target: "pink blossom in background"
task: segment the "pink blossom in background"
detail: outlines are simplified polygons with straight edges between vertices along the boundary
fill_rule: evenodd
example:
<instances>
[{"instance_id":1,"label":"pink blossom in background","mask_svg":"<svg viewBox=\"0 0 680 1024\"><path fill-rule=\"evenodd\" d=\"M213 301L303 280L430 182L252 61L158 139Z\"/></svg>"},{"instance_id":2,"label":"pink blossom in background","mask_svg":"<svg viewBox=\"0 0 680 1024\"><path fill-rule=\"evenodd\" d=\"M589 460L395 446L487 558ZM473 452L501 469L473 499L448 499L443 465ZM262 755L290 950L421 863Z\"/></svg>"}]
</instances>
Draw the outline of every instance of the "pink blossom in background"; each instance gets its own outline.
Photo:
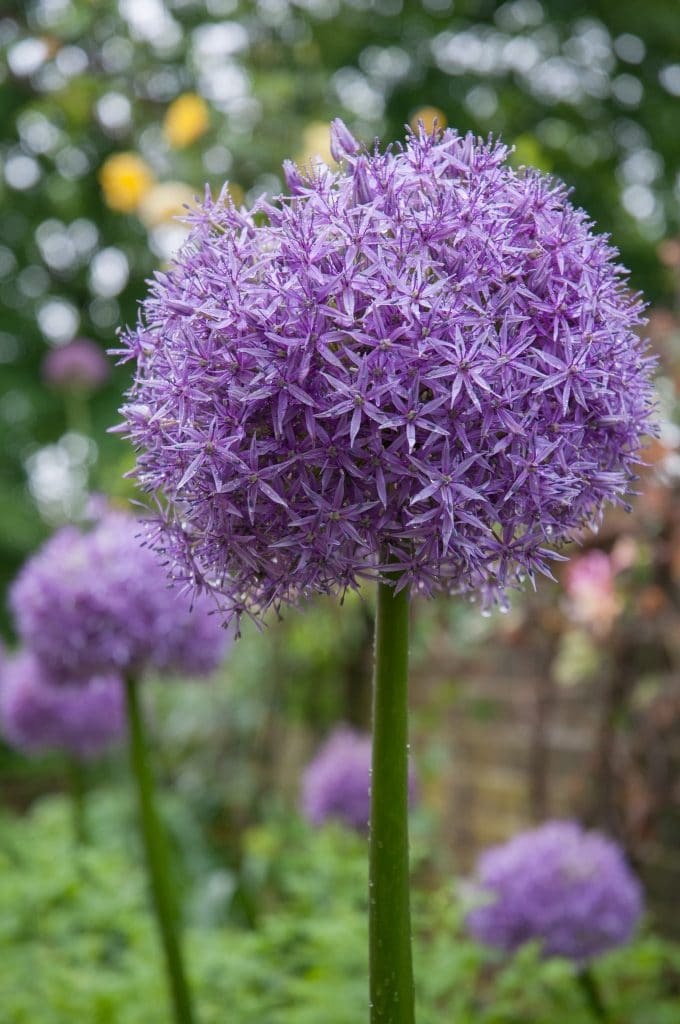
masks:
<instances>
[{"instance_id":1,"label":"pink blossom in background","mask_svg":"<svg viewBox=\"0 0 680 1024\"><path fill-rule=\"evenodd\" d=\"M92 391L101 386L108 378L110 374L109 364L101 348L95 343L85 338L78 338L61 347L52 350L44 357L42 369L45 381L54 388L70 390L81 390Z\"/></svg>"},{"instance_id":2,"label":"pink blossom in background","mask_svg":"<svg viewBox=\"0 0 680 1024\"><path fill-rule=\"evenodd\" d=\"M565 587L568 599L567 612L574 622L591 626L597 633L606 633L621 610L622 602L616 591L615 579L617 572L617 567L610 556L600 550L592 550L572 560L566 568Z\"/></svg>"}]
</instances>

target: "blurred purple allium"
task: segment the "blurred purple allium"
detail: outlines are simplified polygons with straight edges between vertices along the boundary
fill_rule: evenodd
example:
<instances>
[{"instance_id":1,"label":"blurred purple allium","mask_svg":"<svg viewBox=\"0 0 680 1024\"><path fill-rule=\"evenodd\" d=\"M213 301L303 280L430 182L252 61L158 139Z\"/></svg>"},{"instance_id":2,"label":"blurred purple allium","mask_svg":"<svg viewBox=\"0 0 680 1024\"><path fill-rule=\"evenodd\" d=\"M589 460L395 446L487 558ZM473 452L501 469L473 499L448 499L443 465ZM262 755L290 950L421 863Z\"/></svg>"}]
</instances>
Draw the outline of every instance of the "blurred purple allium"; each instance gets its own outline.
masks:
<instances>
[{"instance_id":1,"label":"blurred purple allium","mask_svg":"<svg viewBox=\"0 0 680 1024\"><path fill-rule=\"evenodd\" d=\"M125 726L124 697L121 678L112 675L95 678L85 684L56 686L46 677L40 662L30 653L22 653L4 664L0 673L0 723L5 738L9 744L29 754L56 751L67 752L81 760L95 759L121 739Z\"/></svg>"},{"instance_id":2,"label":"blurred purple allium","mask_svg":"<svg viewBox=\"0 0 680 1024\"><path fill-rule=\"evenodd\" d=\"M301 805L304 816L314 825L319 826L330 819L339 820L358 831L367 831L370 814L370 779L372 744L371 736L342 725L334 730L305 769L302 781ZM409 771L409 799L412 804L416 796L416 776L411 765Z\"/></svg>"},{"instance_id":3,"label":"blurred purple allium","mask_svg":"<svg viewBox=\"0 0 680 1024\"><path fill-rule=\"evenodd\" d=\"M356 586L363 576L378 576L387 563L420 592L477 591L488 600L528 575L547 571L548 546L599 520L604 502L624 503L651 415L653 360L638 335L644 304L630 290L616 251L568 197L566 187L536 171L508 166L506 146L450 131L414 134L385 152L361 150L341 121L332 125L332 150L341 168L284 166L290 195L237 211L226 190L191 214L192 233L176 261L155 279L136 328L123 335L123 358L136 360L137 373L123 412L124 428L138 452L136 476L145 491L165 498L162 545L196 584L219 592L227 613L261 615L267 607Z\"/></svg>"},{"instance_id":4,"label":"blurred purple allium","mask_svg":"<svg viewBox=\"0 0 680 1024\"><path fill-rule=\"evenodd\" d=\"M488 850L479 857L474 888L478 897L485 902L468 915L467 924L472 934L483 943L511 952L527 941L539 941L543 956L562 956L581 964L630 940L642 912L642 895L640 885L627 865L620 847L614 842L573 822L555 821L516 836L505 844Z\"/></svg>"},{"instance_id":5,"label":"blurred purple allium","mask_svg":"<svg viewBox=\"0 0 680 1024\"><path fill-rule=\"evenodd\" d=\"M140 535L144 526L130 515L109 511L88 533L71 526L61 529L26 563L10 591L10 599L22 641L39 657L54 680L68 682L112 671L135 676L151 669L171 673L206 674L216 667L224 653L228 637L208 595L190 596L179 586L170 588L165 568Z\"/></svg>"},{"instance_id":6,"label":"blurred purple allium","mask_svg":"<svg viewBox=\"0 0 680 1024\"><path fill-rule=\"evenodd\" d=\"M79 338L48 352L43 361L43 376L47 383L56 388L91 391L101 386L109 378L110 368L102 349L95 343L85 338Z\"/></svg>"}]
</instances>

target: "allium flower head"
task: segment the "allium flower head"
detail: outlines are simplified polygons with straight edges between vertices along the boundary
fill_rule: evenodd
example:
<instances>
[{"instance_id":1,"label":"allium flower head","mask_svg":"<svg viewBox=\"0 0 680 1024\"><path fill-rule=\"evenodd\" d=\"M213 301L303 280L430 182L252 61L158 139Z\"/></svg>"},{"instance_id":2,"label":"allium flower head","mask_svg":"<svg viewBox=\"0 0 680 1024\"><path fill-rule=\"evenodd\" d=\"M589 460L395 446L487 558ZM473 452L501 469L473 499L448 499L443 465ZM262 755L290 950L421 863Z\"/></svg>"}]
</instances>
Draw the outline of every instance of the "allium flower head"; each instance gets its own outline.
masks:
<instances>
[{"instance_id":1,"label":"allium flower head","mask_svg":"<svg viewBox=\"0 0 680 1024\"><path fill-rule=\"evenodd\" d=\"M470 931L479 941L510 951L531 940L540 942L543 956L562 956L581 964L600 954L625 943L630 939L642 913L642 898L640 886L630 870L618 845L600 834L586 831L576 823L555 821L516 836L505 844L486 851L478 861L476 887L483 904L472 911L466 920Z\"/></svg>"},{"instance_id":2,"label":"allium flower head","mask_svg":"<svg viewBox=\"0 0 680 1024\"><path fill-rule=\"evenodd\" d=\"M370 780L372 745L371 736L343 726L336 729L326 741L306 768L303 776L301 806L304 815L312 824L318 826L329 820L338 819L357 831L367 831L370 814ZM415 800L416 788L415 773L411 767L409 774L409 795L411 803Z\"/></svg>"},{"instance_id":3,"label":"allium flower head","mask_svg":"<svg viewBox=\"0 0 680 1024\"><path fill-rule=\"evenodd\" d=\"M113 674L92 679L85 684L56 686L46 677L41 663L31 654L23 653L3 665L0 675L0 723L4 737L10 745L29 754L56 751L67 752L81 760L88 760L98 756L121 739L125 721L122 680Z\"/></svg>"},{"instance_id":4,"label":"allium flower head","mask_svg":"<svg viewBox=\"0 0 680 1024\"><path fill-rule=\"evenodd\" d=\"M46 382L53 387L68 390L92 391L101 386L109 377L109 365L102 350L98 345L86 338L79 338L49 352L43 361L42 370Z\"/></svg>"},{"instance_id":5,"label":"allium flower head","mask_svg":"<svg viewBox=\"0 0 680 1024\"><path fill-rule=\"evenodd\" d=\"M88 533L71 526L58 531L23 568L11 590L10 598L21 638L40 659L54 679L68 682L111 671L135 675L150 669L174 673L204 674L217 667L228 640L210 598L204 595L192 600L180 587L169 587L166 570L141 536L142 525L130 515L109 511Z\"/></svg>"},{"instance_id":6,"label":"allium flower head","mask_svg":"<svg viewBox=\"0 0 680 1024\"><path fill-rule=\"evenodd\" d=\"M341 591L389 566L426 595L439 590L498 593L524 575L547 571L547 545L598 519L604 502L624 502L650 413L652 361L637 334L643 304L630 293L616 252L570 202L565 187L536 171L510 167L505 146L454 132L409 134L404 145L372 152L361 149L341 122L332 123L332 152L343 164L335 171L318 162L308 171L285 165L289 195L236 210L225 191L190 215L191 235L174 264L156 277L136 328L124 335L124 356L137 360L137 375L122 415L138 454L137 478L144 489L166 500L165 544L193 581L221 592L227 611L254 613L319 592Z\"/></svg>"}]
</instances>

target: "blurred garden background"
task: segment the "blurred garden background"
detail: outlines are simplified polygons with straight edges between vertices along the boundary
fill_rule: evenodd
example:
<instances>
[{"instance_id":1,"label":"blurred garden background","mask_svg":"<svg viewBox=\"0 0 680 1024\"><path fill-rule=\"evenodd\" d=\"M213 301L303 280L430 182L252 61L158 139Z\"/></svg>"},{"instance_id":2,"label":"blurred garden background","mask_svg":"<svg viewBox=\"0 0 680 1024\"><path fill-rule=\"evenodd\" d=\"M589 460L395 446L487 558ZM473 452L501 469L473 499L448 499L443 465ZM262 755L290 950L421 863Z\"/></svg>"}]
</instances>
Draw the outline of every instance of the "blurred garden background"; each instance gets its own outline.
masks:
<instances>
[{"instance_id":1,"label":"blurred garden background","mask_svg":"<svg viewBox=\"0 0 680 1024\"><path fill-rule=\"evenodd\" d=\"M413 603L412 753L420 796L413 814L417 955L426 969L419 994L423 1022L585 1021L592 1018L562 961L539 962L531 946L512 960L495 958L461 933L461 884L482 849L550 818L574 818L617 839L643 883L648 911L640 938L602 963L602 985L613 1006L611 1021L668 1024L680 1018L680 174L680 5L674 0L282 0L28 0L0 5L0 583L4 595L22 563L57 526L84 519L93 492L125 505L136 493L125 477L134 456L112 427L131 373L113 361L89 384L49 370L56 354L84 337L106 352L122 324L134 322L145 280L181 245L186 229L176 218L196 195L227 180L236 203L282 190L281 161L330 160L328 122L339 115L362 141L397 139L420 120L496 136L515 146L513 161L557 174L620 249L633 284L649 301L649 332L659 359L659 427L631 514L616 511L536 593L514 596L509 613L486 616L466 600ZM189 928L189 957L204 1021L341 1024L362 1019L365 996L364 940L365 839L336 823L316 830L299 815L302 770L328 734L342 722L364 731L369 725L373 596L369 591L338 606L328 600L243 635L212 682L153 683L146 693L153 723L154 754L172 834L176 878ZM15 1024L164 1022L160 981L126 787L124 752L87 767L88 846L73 854L66 764L57 754L29 759L0 742L0 1021ZM11 619L2 604L4 646L14 646Z\"/></svg>"}]
</instances>

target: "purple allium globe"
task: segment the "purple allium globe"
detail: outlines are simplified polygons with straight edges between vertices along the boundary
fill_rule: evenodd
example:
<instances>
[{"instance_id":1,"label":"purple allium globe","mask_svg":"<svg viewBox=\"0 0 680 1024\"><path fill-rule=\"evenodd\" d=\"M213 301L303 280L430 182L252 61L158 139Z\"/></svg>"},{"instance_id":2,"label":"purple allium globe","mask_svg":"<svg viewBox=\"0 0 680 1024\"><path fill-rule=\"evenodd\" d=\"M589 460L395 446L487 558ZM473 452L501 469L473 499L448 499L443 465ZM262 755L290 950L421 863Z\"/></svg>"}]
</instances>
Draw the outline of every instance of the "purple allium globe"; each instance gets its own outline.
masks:
<instances>
[{"instance_id":1,"label":"purple allium globe","mask_svg":"<svg viewBox=\"0 0 680 1024\"><path fill-rule=\"evenodd\" d=\"M121 678L109 675L92 679L85 684L56 686L46 677L41 663L30 653L22 653L4 664L0 676L0 723L5 738L10 745L28 754L62 750L83 761L98 757L121 739L125 729L124 696Z\"/></svg>"},{"instance_id":2,"label":"purple allium globe","mask_svg":"<svg viewBox=\"0 0 680 1024\"><path fill-rule=\"evenodd\" d=\"M70 390L93 391L102 385L109 377L110 367L104 354L98 345L86 338L79 338L49 352L43 360L42 370L45 381L54 388Z\"/></svg>"},{"instance_id":3,"label":"purple allium globe","mask_svg":"<svg viewBox=\"0 0 680 1024\"><path fill-rule=\"evenodd\" d=\"M526 575L547 571L548 544L568 539L575 529L598 519L604 502L624 503L651 410L651 359L636 332L642 321L642 302L630 292L615 249L569 201L566 188L536 171L508 166L506 146L450 131L415 134L383 153L363 151L340 121L332 125L333 152L341 168L285 169L291 195L238 211L225 190L190 214L191 235L170 269L157 274L136 328L123 335L123 357L136 360L137 374L122 415L138 454L136 477L146 492L164 497L164 545L194 583L220 592L226 613L261 615L267 607L356 586L367 575L389 582L386 566L426 595L440 590L481 592L488 600Z\"/></svg>"},{"instance_id":4,"label":"purple allium globe","mask_svg":"<svg viewBox=\"0 0 680 1024\"><path fill-rule=\"evenodd\" d=\"M206 674L219 665L229 638L214 610L214 603L205 595L192 599L179 587L169 587L166 570L141 535L144 526L131 515L110 511L87 533L71 526L61 529L25 564L11 590L10 599L22 641L37 655L55 681L70 682L113 671L133 677L151 670L172 673Z\"/></svg>"},{"instance_id":5,"label":"purple allium globe","mask_svg":"<svg viewBox=\"0 0 680 1024\"><path fill-rule=\"evenodd\" d=\"M301 807L304 815L313 825L319 826L329 820L339 820L358 832L365 832L368 827L370 812L371 763L372 745L371 736L342 725L334 730L305 769L302 781ZM409 767L409 799L412 804L416 796L416 779L414 769Z\"/></svg>"},{"instance_id":6,"label":"purple allium globe","mask_svg":"<svg viewBox=\"0 0 680 1024\"><path fill-rule=\"evenodd\" d=\"M479 858L475 888L483 904L472 911L467 918L468 928L479 941L511 952L530 940L539 941L543 956L562 956L582 965L593 958L630 940L642 914L642 897L640 885L630 870L618 845L599 833L586 831L574 822L554 821L515 837L503 845L489 849Z\"/></svg>"}]
</instances>

